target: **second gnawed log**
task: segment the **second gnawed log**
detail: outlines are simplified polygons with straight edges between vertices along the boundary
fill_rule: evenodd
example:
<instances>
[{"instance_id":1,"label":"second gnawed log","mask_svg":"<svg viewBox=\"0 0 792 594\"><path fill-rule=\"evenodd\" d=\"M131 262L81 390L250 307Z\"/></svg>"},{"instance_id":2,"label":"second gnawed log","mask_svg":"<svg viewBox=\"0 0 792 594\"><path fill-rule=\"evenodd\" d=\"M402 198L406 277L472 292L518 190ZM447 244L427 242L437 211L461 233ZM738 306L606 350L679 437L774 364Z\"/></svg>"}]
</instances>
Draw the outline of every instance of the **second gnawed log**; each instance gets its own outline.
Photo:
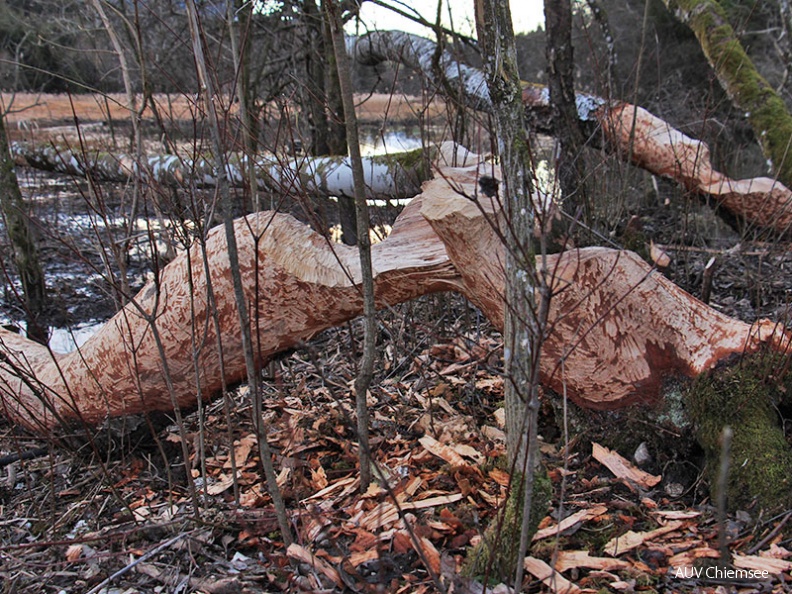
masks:
<instances>
[{"instance_id":1,"label":"second gnawed log","mask_svg":"<svg viewBox=\"0 0 792 594\"><path fill-rule=\"evenodd\" d=\"M214 229L207 238L206 255L218 315L226 376L221 376L200 244L180 256L75 353L60 356L18 335L0 329L0 411L12 421L37 432L47 432L60 423L98 425L107 418L195 405L198 395L215 396L223 385L241 381L246 373L222 229ZM784 330L767 320L752 326L720 314L682 291L630 252L591 248L571 251L540 262L555 289L542 357L542 382L556 390L566 387L568 394L583 407L610 409L661 397L661 380L674 375L695 376L734 354L755 351L764 345L783 351L789 340ZM502 326L504 306L503 246L492 224L503 225L496 205L475 200L479 174L491 172L491 164L460 169L448 168L405 208L387 239L372 249L378 306L395 304L435 291L459 290L476 303L498 328ZM361 313L358 260L355 248L333 245L288 215L261 213L236 221L242 277L250 307L259 363Z\"/></svg>"},{"instance_id":2,"label":"second gnawed log","mask_svg":"<svg viewBox=\"0 0 792 594\"><path fill-rule=\"evenodd\" d=\"M748 224L784 234L792 229L792 191L776 179L763 177L735 180L713 168L706 144L687 136L667 122L640 107L625 102L579 93L576 98L579 119L595 146L602 146L652 173L675 181L692 193L711 196L726 210ZM491 111L491 103L482 71L462 63L446 50L436 57L437 49L433 41L419 36L399 31L375 31L357 39L353 46L356 59L365 64L395 61L417 70L441 92L455 91L464 104L481 111ZM523 100L529 122L542 132L553 134L547 87L529 84L524 87Z\"/></svg>"},{"instance_id":3,"label":"second gnawed log","mask_svg":"<svg viewBox=\"0 0 792 594\"><path fill-rule=\"evenodd\" d=\"M69 146L32 145L15 141L9 146L18 165L83 178L89 176L98 182L126 182L136 177L146 183L186 189L215 187L217 182L213 158L154 154L145 156L139 162L133 155L93 150L80 150ZM303 195L320 197L353 195L351 166L348 157L314 157L260 156L255 163L256 178L260 189L271 191L279 195ZM414 151L367 157L363 159L366 191L369 199L389 200L410 198L420 192L420 184L431 176L428 167L429 159L420 148ZM243 155L230 155L227 161L227 176L231 186L242 187L246 184L247 157Z\"/></svg>"}]
</instances>

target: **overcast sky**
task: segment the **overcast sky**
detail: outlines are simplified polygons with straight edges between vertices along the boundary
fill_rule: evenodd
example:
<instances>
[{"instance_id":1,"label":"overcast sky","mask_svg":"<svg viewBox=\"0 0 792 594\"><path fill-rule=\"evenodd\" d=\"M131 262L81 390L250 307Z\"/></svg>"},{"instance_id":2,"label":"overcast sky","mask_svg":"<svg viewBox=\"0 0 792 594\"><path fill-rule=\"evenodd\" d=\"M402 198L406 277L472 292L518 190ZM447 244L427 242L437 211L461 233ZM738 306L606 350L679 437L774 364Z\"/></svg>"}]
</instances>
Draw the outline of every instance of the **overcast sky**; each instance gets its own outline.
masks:
<instances>
[{"instance_id":1,"label":"overcast sky","mask_svg":"<svg viewBox=\"0 0 792 594\"><path fill-rule=\"evenodd\" d=\"M428 34L426 29L386 9L369 2L363 2L359 15L368 28L398 29L424 35ZM543 0L510 0L515 32L519 33L534 30L544 22L543 9ZM452 26L461 33L470 35L474 33L473 10L474 0L443 0L443 15L444 25L448 27ZM437 2L432 0L384 0L406 12L415 10L432 23L435 19Z\"/></svg>"}]
</instances>

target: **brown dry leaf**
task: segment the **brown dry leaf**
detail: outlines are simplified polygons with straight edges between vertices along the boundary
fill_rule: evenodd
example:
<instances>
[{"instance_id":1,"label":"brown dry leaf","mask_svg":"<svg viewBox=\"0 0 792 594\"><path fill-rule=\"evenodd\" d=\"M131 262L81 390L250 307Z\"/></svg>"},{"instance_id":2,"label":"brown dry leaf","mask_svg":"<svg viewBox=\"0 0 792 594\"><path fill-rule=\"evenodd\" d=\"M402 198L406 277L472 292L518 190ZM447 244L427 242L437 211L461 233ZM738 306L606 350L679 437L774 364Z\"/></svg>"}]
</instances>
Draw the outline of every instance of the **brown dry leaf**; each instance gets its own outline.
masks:
<instances>
[{"instance_id":1,"label":"brown dry leaf","mask_svg":"<svg viewBox=\"0 0 792 594\"><path fill-rule=\"evenodd\" d=\"M601 505L588 509L583 509L565 518L557 524L543 529L536 532L533 538L533 542L539 540L556 535L570 528L579 522L583 522L595 517L599 516L607 512L607 507Z\"/></svg>"},{"instance_id":2,"label":"brown dry leaf","mask_svg":"<svg viewBox=\"0 0 792 594\"><path fill-rule=\"evenodd\" d=\"M630 568L632 565L626 561L604 557L593 557L589 555L588 551L559 551L555 567L559 572L563 572L573 568L584 568L608 571L618 570Z\"/></svg>"},{"instance_id":3,"label":"brown dry leaf","mask_svg":"<svg viewBox=\"0 0 792 594\"><path fill-rule=\"evenodd\" d=\"M248 458L251 451L257 444L256 436L252 433L235 442L234 458L237 469L242 469L246 464ZM224 464L222 468L231 469L231 462L229 458Z\"/></svg>"},{"instance_id":4,"label":"brown dry leaf","mask_svg":"<svg viewBox=\"0 0 792 594\"><path fill-rule=\"evenodd\" d=\"M488 476L492 479L499 485L503 487L508 487L510 483L510 475L506 471L496 468L489 471Z\"/></svg>"},{"instance_id":5,"label":"brown dry leaf","mask_svg":"<svg viewBox=\"0 0 792 594\"><path fill-rule=\"evenodd\" d=\"M467 464L459 454L451 448L439 442L429 435L425 435L418 440L425 449L434 455L444 460L453 466L466 466Z\"/></svg>"},{"instance_id":6,"label":"brown dry leaf","mask_svg":"<svg viewBox=\"0 0 792 594\"><path fill-rule=\"evenodd\" d=\"M638 533L633 531L629 531L622 535L612 539L604 546L604 553L613 556L617 556L629 551L639 546L645 542L667 533L675 531L684 525L683 521L675 521L667 525L651 531Z\"/></svg>"},{"instance_id":7,"label":"brown dry leaf","mask_svg":"<svg viewBox=\"0 0 792 594\"><path fill-rule=\"evenodd\" d=\"M429 393L432 398L440 398L450 390L450 386L442 381L433 388L429 390Z\"/></svg>"},{"instance_id":8,"label":"brown dry leaf","mask_svg":"<svg viewBox=\"0 0 792 594\"><path fill-rule=\"evenodd\" d=\"M525 557L524 562L525 570L541 581L553 592L557 594L577 594L581 592L580 588L562 576L559 572L555 570L543 561L532 557Z\"/></svg>"},{"instance_id":9,"label":"brown dry leaf","mask_svg":"<svg viewBox=\"0 0 792 594\"><path fill-rule=\"evenodd\" d=\"M760 571L766 571L775 575L792 570L792 562L786 560L769 557L765 557L756 555L743 555L735 554L733 560L734 566L741 569Z\"/></svg>"},{"instance_id":10,"label":"brown dry leaf","mask_svg":"<svg viewBox=\"0 0 792 594\"><path fill-rule=\"evenodd\" d=\"M592 441L592 456L611 471L616 477L625 480L628 487L633 489L633 485L637 485L645 489L648 489L656 485L661 481L662 477L649 474L637 468L624 458L617 453L610 450Z\"/></svg>"},{"instance_id":11,"label":"brown dry leaf","mask_svg":"<svg viewBox=\"0 0 792 594\"><path fill-rule=\"evenodd\" d=\"M316 570L320 572L335 583L338 587L343 589L345 586L337 570L322 560L315 556L309 551L299 544L293 543L287 548L287 555L291 558L311 565Z\"/></svg>"}]
</instances>

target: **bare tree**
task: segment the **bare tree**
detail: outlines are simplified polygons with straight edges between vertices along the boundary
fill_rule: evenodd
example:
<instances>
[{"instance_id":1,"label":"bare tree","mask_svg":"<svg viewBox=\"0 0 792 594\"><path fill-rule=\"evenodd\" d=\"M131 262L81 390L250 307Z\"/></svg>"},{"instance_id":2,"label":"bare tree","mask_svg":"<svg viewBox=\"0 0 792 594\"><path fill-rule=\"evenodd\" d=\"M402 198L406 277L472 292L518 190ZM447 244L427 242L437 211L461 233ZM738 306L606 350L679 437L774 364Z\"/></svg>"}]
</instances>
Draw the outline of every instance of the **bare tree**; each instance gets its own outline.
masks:
<instances>
[{"instance_id":1,"label":"bare tree","mask_svg":"<svg viewBox=\"0 0 792 594\"><path fill-rule=\"evenodd\" d=\"M48 339L46 328L41 325L41 318L47 302L44 276L39 260L37 247L28 207L23 198L19 187L15 169L15 164L10 152L4 117L0 115L0 203L6 228L13 251L13 257L22 287L22 300L24 304L28 327L27 332L30 337L39 342L46 343Z\"/></svg>"},{"instance_id":2,"label":"bare tree","mask_svg":"<svg viewBox=\"0 0 792 594\"><path fill-rule=\"evenodd\" d=\"M345 43L342 18L340 13L341 7L335 0L325 0L325 7L331 31L346 126L346 133L353 172L356 219L357 244L359 254L364 306L365 326L363 353L355 386L357 422L360 456L360 488L363 493L367 490L371 479L371 454L369 442L369 419L367 396L372 379L376 352L376 343L377 323L373 275L371 258L370 221L366 195L365 182L354 102L350 66Z\"/></svg>"}]
</instances>

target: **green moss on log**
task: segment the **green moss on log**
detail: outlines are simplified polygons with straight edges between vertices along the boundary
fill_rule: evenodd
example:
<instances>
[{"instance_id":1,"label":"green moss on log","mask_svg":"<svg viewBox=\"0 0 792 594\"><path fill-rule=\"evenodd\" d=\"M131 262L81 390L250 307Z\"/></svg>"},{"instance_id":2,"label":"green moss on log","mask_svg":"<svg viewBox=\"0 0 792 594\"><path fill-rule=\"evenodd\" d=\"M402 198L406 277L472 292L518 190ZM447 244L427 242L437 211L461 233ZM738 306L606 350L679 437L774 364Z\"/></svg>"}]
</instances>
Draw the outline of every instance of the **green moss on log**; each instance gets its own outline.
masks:
<instances>
[{"instance_id":1,"label":"green moss on log","mask_svg":"<svg viewBox=\"0 0 792 594\"><path fill-rule=\"evenodd\" d=\"M759 354L747 358L730 368L716 370L697 379L686 393L686 406L695 425L697 438L705 452L707 473L711 487L716 486L721 446L720 439L723 428L728 425L733 431L731 464L727 489L728 506L732 510L745 508L756 501L761 508L772 509L788 508L792 502L792 452L780 424L776 405L788 388L771 374L779 366L778 356Z\"/></svg>"},{"instance_id":2,"label":"green moss on log","mask_svg":"<svg viewBox=\"0 0 792 594\"><path fill-rule=\"evenodd\" d=\"M468 576L482 578L486 575L497 581L510 580L515 575L520 538L524 492L523 488L512 488L502 518L497 518L488 526L480 543L469 551L463 573ZM539 523L546 514L552 493L552 485L543 466L535 472L531 511L530 526L528 537L529 541L536 532ZM516 476L512 483L523 485L525 481Z\"/></svg>"}]
</instances>

